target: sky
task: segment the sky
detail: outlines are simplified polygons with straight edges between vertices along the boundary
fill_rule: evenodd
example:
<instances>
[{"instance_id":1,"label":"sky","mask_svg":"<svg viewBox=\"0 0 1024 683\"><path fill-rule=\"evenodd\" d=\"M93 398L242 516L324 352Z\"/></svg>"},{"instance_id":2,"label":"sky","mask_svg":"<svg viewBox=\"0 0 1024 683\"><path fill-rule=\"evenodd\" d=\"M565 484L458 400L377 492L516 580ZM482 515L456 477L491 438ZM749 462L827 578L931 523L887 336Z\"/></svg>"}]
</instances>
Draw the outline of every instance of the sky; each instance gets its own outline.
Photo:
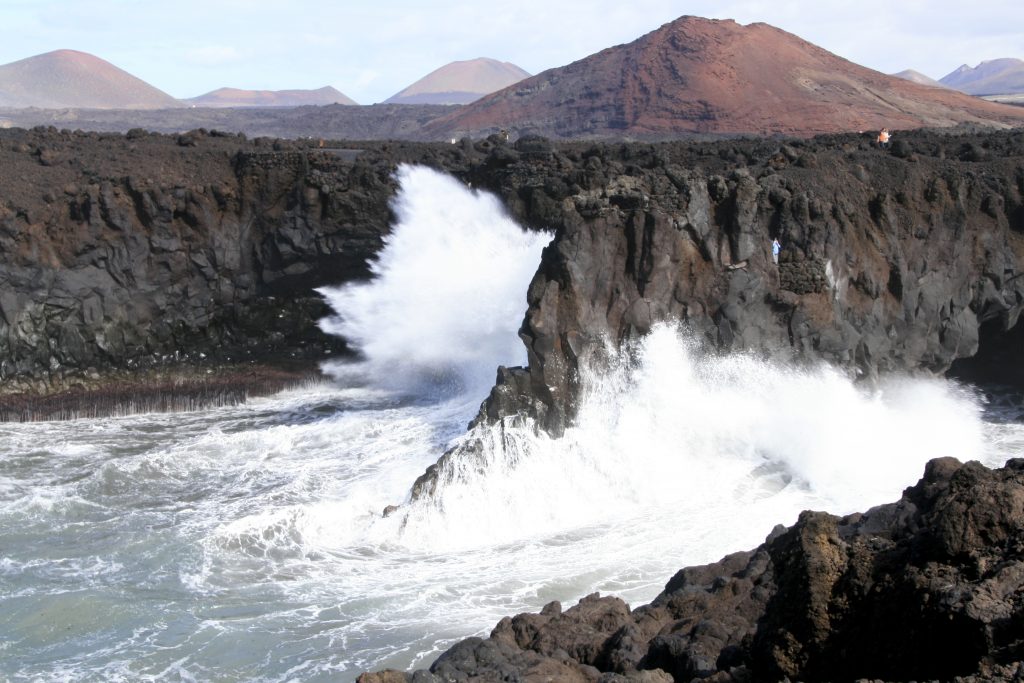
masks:
<instances>
[{"instance_id":1,"label":"sky","mask_svg":"<svg viewBox=\"0 0 1024 683\"><path fill-rule=\"evenodd\" d=\"M589 0L507 0L503 3L466 0L89 0L0 0L0 65L56 49L75 49L96 55L178 98L193 97L224 86L248 89L318 88L330 84L362 105L383 101L437 68L453 61L485 57L511 62L532 73L568 64L611 46L629 42L683 15L772 24L859 64L890 74L911 67L937 80L961 65L1002 57L1024 58L1024 3L1019 0L901 0L896 2L833 0Z\"/></svg>"}]
</instances>

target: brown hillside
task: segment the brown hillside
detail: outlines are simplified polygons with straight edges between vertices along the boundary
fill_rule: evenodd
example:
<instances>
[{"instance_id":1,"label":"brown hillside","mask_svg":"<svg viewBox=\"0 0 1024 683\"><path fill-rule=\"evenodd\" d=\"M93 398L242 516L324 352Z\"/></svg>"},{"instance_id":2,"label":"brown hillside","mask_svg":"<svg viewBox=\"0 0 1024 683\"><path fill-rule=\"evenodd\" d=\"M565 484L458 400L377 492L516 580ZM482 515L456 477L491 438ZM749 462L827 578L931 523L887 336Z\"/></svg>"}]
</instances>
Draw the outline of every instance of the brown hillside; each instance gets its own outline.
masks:
<instances>
[{"instance_id":1,"label":"brown hillside","mask_svg":"<svg viewBox=\"0 0 1024 683\"><path fill-rule=\"evenodd\" d=\"M491 95L429 125L428 133L436 138L492 132L502 128L557 137L623 137L652 138L695 133L812 135L816 133L872 129L884 126L899 129L978 122L1012 125L1024 125L1024 112L1016 108L989 103L955 92L923 86L858 66L793 35L766 24L740 25L733 21L683 17L627 45L610 48L565 67L549 70Z\"/></svg>"},{"instance_id":2,"label":"brown hillside","mask_svg":"<svg viewBox=\"0 0 1024 683\"><path fill-rule=\"evenodd\" d=\"M470 60L452 62L432 72L388 99L385 103L408 104L466 104L518 82L531 75L514 64L486 58L478 58Z\"/></svg>"},{"instance_id":3,"label":"brown hillside","mask_svg":"<svg viewBox=\"0 0 1024 683\"><path fill-rule=\"evenodd\" d=\"M353 105L357 103L333 87L327 86L319 89L295 89L274 91L266 90L248 90L232 88L221 88L190 99L185 101L199 107L291 107L307 105L325 105L336 104Z\"/></svg>"},{"instance_id":4,"label":"brown hillside","mask_svg":"<svg viewBox=\"0 0 1024 683\"><path fill-rule=\"evenodd\" d=\"M87 53L71 50L57 50L0 66L0 106L7 107L137 109L156 109L182 106L181 102L104 60Z\"/></svg>"}]
</instances>

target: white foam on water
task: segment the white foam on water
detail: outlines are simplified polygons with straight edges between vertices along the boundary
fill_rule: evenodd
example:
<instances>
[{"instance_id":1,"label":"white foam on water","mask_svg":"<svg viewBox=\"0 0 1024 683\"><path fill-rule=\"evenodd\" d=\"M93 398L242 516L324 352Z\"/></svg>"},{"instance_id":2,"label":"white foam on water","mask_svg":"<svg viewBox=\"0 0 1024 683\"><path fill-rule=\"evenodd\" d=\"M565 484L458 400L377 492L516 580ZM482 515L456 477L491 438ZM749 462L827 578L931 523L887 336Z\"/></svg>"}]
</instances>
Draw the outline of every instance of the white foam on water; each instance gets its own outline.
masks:
<instances>
[{"instance_id":1,"label":"white foam on water","mask_svg":"<svg viewBox=\"0 0 1024 683\"><path fill-rule=\"evenodd\" d=\"M786 500L792 511L813 504L841 514L892 500L919 477L928 459L950 455L969 460L984 456L979 407L971 395L946 382L891 378L873 391L853 384L846 376L829 367L797 368L772 364L749 355L701 356L682 330L663 324L629 350L607 371L583 373L584 396L576 424L556 441L528 427L481 427L467 439L466 454L446 462L437 494L408 508L400 535L411 547L457 548L506 543L601 523L616 524L643 515L728 515L739 506L759 506L765 498ZM734 520L741 526L749 510Z\"/></svg>"}]
</instances>

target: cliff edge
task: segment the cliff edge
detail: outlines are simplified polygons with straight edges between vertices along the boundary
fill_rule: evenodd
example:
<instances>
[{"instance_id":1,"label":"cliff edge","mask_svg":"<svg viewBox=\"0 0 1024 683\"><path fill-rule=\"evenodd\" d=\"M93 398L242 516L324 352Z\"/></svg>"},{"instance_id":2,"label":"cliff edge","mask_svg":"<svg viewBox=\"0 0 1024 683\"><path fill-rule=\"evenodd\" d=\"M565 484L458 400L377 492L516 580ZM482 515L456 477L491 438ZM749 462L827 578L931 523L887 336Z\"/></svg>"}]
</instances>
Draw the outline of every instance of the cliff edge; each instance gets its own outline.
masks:
<instances>
[{"instance_id":1,"label":"cliff edge","mask_svg":"<svg viewBox=\"0 0 1024 683\"><path fill-rule=\"evenodd\" d=\"M580 366L600 360L607 347L644 334L659 320L681 321L713 350L745 349L788 360L824 360L868 378L887 371L997 373L1005 380L1021 381L1019 312L1024 301L1024 132L898 132L889 150L876 148L868 135L848 134L806 139L756 139L648 144L555 143L532 135L508 144L500 138L442 144L250 140L209 130L169 136L133 131L125 136L40 129L0 131L0 375L5 393L27 390L49 394L87 377L216 359L231 363L274 358L319 358L346 350L342 341L324 336L315 323L327 310L313 288L361 278L389 228L394 169L400 162L425 164L495 193L522 224L556 230L529 288L521 334L528 352L528 368L502 368L480 420L528 414L555 435L573 419ZM772 240L781 242L779 263L772 261Z\"/></svg>"},{"instance_id":2,"label":"cliff edge","mask_svg":"<svg viewBox=\"0 0 1024 683\"><path fill-rule=\"evenodd\" d=\"M1005 382L1021 380L1019 317L1024 293L1024 133L1016 131L979 137L901 132L890 150L881 150L865 135L821 136L810 142L755 140L690 145L602 145L554 148L539 139L519 139L517 161L473 179L500 192L516 213L558 229L528 290L528 308L520 333L528 352L528 367L503 369L479 419L492 421L525 413L556 435L574 418L581 367L601 362L607 348L647 333L658 321L680 321L712 351L746 350L789 362L824 360L868 380L884 372L945 374L958 359L971 358L970 371L998 370ZM781 245L777 264L773 258L773 240Z\"/></svg>"}]
</instances>

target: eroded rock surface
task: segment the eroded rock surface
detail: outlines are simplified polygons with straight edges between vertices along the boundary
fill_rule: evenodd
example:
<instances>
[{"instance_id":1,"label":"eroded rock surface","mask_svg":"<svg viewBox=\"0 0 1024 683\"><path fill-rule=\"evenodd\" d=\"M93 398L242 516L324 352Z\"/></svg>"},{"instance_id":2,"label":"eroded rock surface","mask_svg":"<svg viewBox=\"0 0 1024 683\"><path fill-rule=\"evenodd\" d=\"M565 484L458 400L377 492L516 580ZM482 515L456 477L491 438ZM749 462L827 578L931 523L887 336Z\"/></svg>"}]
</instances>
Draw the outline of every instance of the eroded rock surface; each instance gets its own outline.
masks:
<instances>
[{"instance_id":1,"label":"eroded rock surface","mask_svg":"<svg viewBox=\"0 0 1024 683\"><path fill-rule=\"evenodd\" d=\"M502 370L481 420L526 413L556 435L574 418L580 369L600 359L607 346L645 334L658 321L680 321L711 350L750 350L785 361L824 360L864 378L891 371L945 373L957 359L973 357L984 340L983 354L1000 351L999 367L1021 367L1020 344L999 343L1018 322L1024 295L1024 132L976 138L917 133L897 135L891 153L875 148L865 136L818 137L813 142L743 141L684 146L641 145L550 147L547 160L534 148L486 175L473 168L477 181L499 191L516 213L559 228L528 290L528 310L520 334L528 350L528 368ZM783 245L778 264L773 262L771 247L774 237Z\"/></svg>"},{"instance_id":2,"label":"eroded rock surface","mask_svg":"<svg viewBox=\"0 0 1024 683\"><path fill-rule=\"evenodd\" d=\"M1024 216L1024 132L897 132L890 152L874 148L869 135L826 136L808 140L763 139L643 144L560 143L529 135L509 144L498 138L442 144L249 140L204 130L166 137L135 130L123 136L47 129L0 131L0 375L4 390L48 392L84 377L176 363L235 362L258 358L318 358L345 351L344 342L321 334L315 323L327 311L313 288L363 277L388 228L397 163L423 163L497 193L518 221L557 231L531 283L521 335L528 350L529 368L502 368L481 420L528 414L555 435L573 419L580 367L600 357L606 347L643 334L660 320L681 321L712 349L746 349L785 359L824 359L868 378L886 370L944 373L957 359L976 357L971 370L998 374L1019 366ZM769 245L776 236L782 243L780 263L773 263Z\"/></svg>"},{"instance_id":3,"label":"eroded rock surface","mask_svg":"<svg viewBox=\"0 0 1024 683\"><path fill-rule=\"evenodd\" d=\"M318 359L347 350L343 341L323 334L315 324L328 310L313 288L367 276L367 260L379 250L391 218L389 202L395 191L393 171L401 161L459 168L463 154L456 146L370 145L342 149L320 147L321 141L278 141L202 131L164 137L139 130L119 135L36 129L0 131L0 379L3 391L44 395L76 387L131 383L133 374L172 367Z\"/></svg>"},{"instance_id":4,"label":"eroded rock surface","mask_svg":"<svg viewBox=\"0 0 1024 683\"><path fill-rule=\"evenodd\" d=\"M804 680L808 681L901 680L1019 680L1024 670L1024 460L1013 460L996 470L947 458L929 462L923 478L896 502L842 518L822 512L804 512L791 528L777 527L762 546L731 555L714 564L680 570L652 603L633 609L615 597L587 596L568 610L553 602L540 612L502 619L486 639L470 638L449 649L425 671L363 674L361 683L461 681L734 681Z\"/></svg>"}]
</instances>

